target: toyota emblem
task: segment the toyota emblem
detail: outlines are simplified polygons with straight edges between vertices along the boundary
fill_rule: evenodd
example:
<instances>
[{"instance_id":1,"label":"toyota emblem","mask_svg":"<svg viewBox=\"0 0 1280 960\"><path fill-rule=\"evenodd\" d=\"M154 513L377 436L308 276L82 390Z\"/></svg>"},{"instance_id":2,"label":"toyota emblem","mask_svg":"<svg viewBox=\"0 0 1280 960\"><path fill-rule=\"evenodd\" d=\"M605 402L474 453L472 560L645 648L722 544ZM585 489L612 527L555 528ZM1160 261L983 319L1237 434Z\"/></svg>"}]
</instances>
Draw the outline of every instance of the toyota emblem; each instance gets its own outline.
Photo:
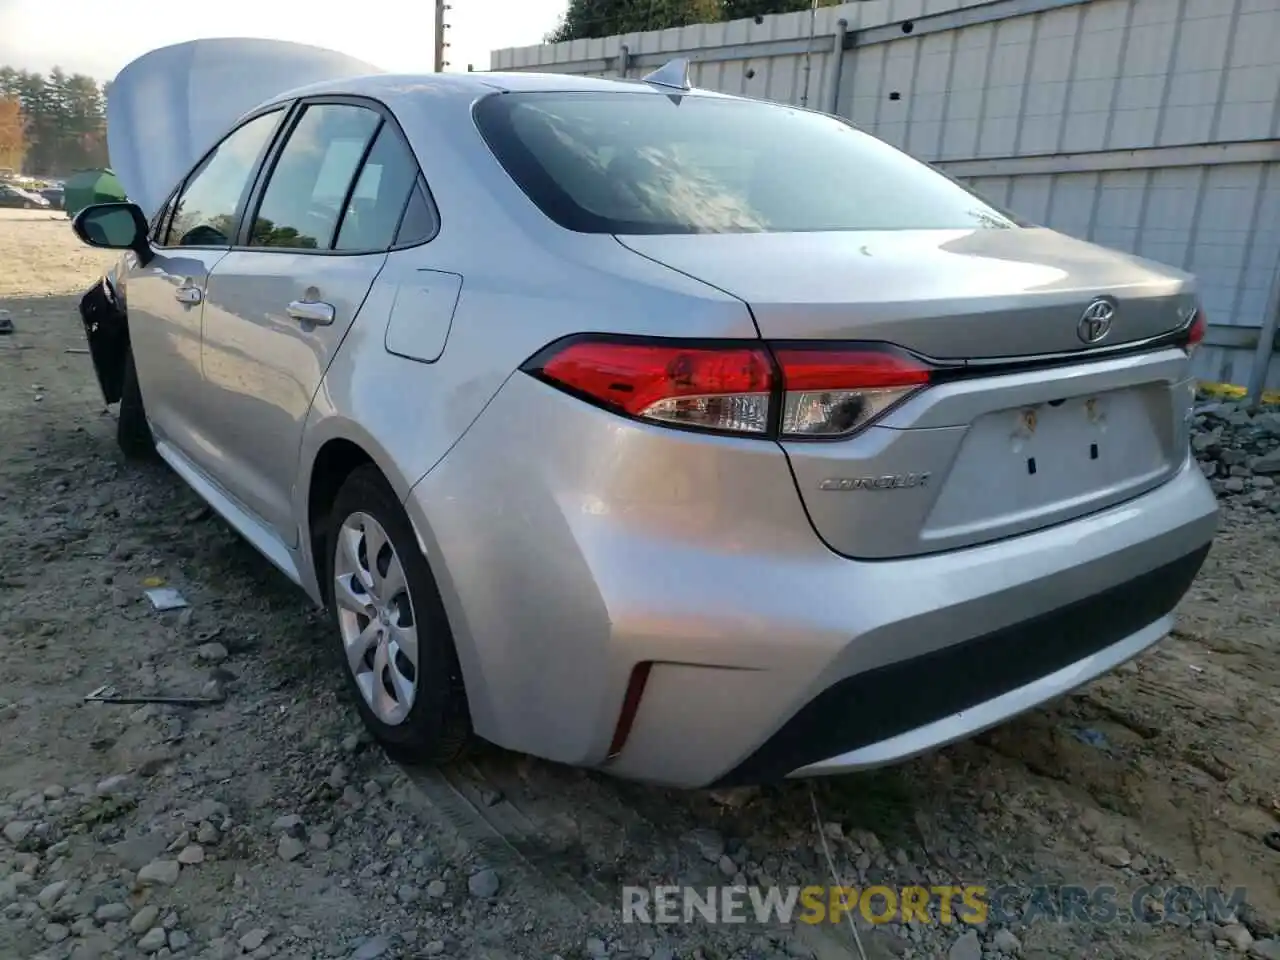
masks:
<instances>
[{"instance_id":1,"label":"toyota emblem","mask_svg":"<svg viewBox=\"0 0 1280 960\"><path fill-rule=\"evenodd\" d=\"M1110 332L1116 311L1115 304L1110 299L1100 298L1089 304L1082 316L1077 326L1077 333L1080 340L1087 344L1097 344L1106 338Z\"/></svg>"}]
</instances>

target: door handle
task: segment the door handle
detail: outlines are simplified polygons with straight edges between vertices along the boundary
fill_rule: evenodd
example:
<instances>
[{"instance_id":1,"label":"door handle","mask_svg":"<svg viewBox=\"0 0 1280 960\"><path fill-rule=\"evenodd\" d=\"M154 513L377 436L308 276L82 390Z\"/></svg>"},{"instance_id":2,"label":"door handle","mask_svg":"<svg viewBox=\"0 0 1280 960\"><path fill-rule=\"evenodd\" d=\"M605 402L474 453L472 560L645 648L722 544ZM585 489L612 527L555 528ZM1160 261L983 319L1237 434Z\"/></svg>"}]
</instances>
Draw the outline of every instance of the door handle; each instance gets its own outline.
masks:
<instances>
[{"instance_id":1,"label":"door handle","mask_svg":"<svg viewBox=\"0 0 1280 960\"><path fill-rule=\"evenodd\" d=\"M327 302L294 300L288 305L286 313L292 318L300 322L321 325L329 325L333 323L335 318L335 309L333 305Z\"/></svg>"},{"instance_id":2,"label":"door handle","mask_svg":"<svg viewBox=\"0 0 1280 960\"><path fill-rule=\"evenodd\" d=\"M188 305L195 305L201 303L203 294L199 287L189 286L181 286L176 289L174 293L175 299L180 303Z\"/></svg>"}]
</instances>

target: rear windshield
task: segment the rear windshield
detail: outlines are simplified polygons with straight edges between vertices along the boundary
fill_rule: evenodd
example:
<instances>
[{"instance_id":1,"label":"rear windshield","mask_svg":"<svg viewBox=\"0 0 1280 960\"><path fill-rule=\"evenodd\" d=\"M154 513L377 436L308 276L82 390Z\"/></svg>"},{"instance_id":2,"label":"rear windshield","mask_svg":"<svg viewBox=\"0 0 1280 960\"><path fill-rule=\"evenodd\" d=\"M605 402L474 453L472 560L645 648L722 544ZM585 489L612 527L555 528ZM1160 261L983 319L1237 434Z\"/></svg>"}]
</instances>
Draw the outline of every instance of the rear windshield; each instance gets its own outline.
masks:
<instances>
[{"instance_id":1,"label":"rear windshield","mask_svg":"<svg viewBox=\"0 0 1280 960\"><path fill-rule=\"evenodd\" d=\"M872 136L829 116L771 103L700 96L664 96L644 92L498 93L478 102L475 113L479 130L508 174L547 216L568 229L588 233L645 234L1004 228L1019 224L957 183Z\"/></svg>"}]
</instances>

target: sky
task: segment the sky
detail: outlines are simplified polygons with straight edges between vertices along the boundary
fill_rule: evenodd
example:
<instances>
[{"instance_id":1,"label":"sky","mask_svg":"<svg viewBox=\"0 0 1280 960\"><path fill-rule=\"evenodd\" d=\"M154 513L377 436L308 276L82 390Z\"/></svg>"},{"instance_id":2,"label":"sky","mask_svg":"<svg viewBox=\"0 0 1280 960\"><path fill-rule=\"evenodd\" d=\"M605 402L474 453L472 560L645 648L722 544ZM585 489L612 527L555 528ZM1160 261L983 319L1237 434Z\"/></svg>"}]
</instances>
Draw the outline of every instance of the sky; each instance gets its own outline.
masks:
<instances>
[{"instance_id":1,"label":"sky","mask_svg":"<svg viewBox=\"0 0 1280 960\"><path fill-rule=\"evenodd\" d=\"M56 66L107 81L131 60L155 48L194 39L217 37L254 37L291 40L337 50L393 72L431 72L433 68L434 3L430 0L361 0L330 5L320 0L83 0L0 0L0 64L44 72ZM469 62L478 70L488 70L490 50L538 44L553 29L568 0L448 0L453 8L446 13L449 70L465 71Z\"/></svg>"}]
</instances>

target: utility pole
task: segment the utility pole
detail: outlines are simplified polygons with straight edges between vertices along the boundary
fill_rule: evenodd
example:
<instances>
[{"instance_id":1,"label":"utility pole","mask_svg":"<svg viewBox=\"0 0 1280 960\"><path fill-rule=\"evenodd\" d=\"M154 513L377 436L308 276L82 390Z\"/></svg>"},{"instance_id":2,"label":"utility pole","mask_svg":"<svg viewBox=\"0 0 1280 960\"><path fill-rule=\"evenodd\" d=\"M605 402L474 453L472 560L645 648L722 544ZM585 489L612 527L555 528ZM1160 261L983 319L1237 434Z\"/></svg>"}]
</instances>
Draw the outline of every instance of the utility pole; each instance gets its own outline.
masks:
<instances>
[{"instance_id":1,"label":"utility pole","mask_svg":"<svg viewBox=\"0 0 1280 960\"><path fill-rule=\"evenodd\" d=\"M435 5L435 59L434 66L435 72L443 72L448 63L445 59L445 50L449 45L445 39L445 32L449 26L445 21L445 12L452 8L442 0L436 0Z\"/></svg>"}]
</instances>

